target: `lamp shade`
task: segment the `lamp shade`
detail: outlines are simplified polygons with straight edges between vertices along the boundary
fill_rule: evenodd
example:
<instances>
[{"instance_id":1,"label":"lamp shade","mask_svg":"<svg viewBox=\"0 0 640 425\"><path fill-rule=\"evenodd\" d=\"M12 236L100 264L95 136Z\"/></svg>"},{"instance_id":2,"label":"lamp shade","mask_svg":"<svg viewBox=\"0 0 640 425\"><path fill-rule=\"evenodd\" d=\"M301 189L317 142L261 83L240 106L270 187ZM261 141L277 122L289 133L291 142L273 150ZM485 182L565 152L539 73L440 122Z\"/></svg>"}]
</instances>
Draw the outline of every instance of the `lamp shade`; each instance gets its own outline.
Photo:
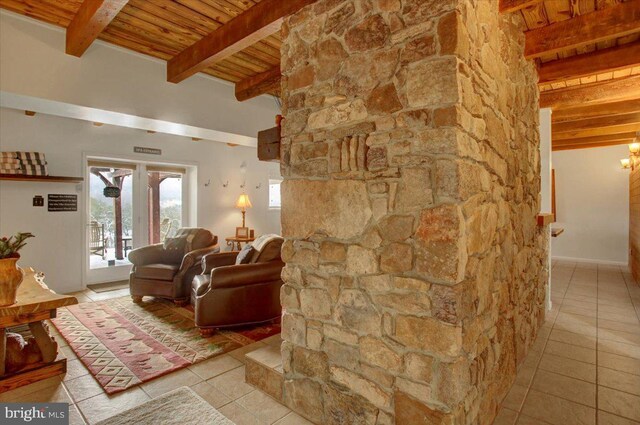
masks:
<instances>
[{"instance_id":1,"label":"lamp shade","mask_svg":"<svg viewBox=\"0 0 640 425\"><path fill-rule=\"evenodd\" d=\"M620 160L622 168L625 169L631 168L630 167L630 160L629 158L625 158Z\"/></svg>"},{"instance_id":2,"label":"lamp shade","mask_svg":"<svg viewBox=\"0 0 640 425\"><path fill-rule=\"evenodd\" d=\"M640 142L635 142L630 144L629 145L629 149L631 153L636 154L640 152Z\"/></svg>"},{"instance_id":3,"label":"lamp shade","mask_svg":"<svg viewBox=\"0 0 640 425\"><path fill-rule=\"evenodd\" d=\"M251 202L247 194L241 194L238 199L236 203L236 208L244 210L248 208L251 208L252 206Z\"/></svg>"}]
</instances>

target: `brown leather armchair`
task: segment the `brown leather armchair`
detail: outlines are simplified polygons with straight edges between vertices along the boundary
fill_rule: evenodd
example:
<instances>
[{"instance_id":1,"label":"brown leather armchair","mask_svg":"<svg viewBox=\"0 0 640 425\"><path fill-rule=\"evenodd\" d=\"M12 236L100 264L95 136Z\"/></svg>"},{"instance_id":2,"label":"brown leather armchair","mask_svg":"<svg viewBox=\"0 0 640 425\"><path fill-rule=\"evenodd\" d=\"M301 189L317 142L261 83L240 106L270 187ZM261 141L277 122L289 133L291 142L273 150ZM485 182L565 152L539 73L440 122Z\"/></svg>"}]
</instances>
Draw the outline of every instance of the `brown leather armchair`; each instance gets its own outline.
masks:
<instances>
[{"instance_id":1,"label":"brown leather armchair","mask_svg":"<svg viewBox=\"0 0 640 425\"><path fill-rule=\"evenodd\" d=\"M255 324L277 320L281 317L280 289L282 285L281 274L284 265L280 255L283 239L278 237L267 242L260 251L253 252L246 264L235 264L239 252L228 252L206 255L202 261L202 274L194 277L191 289L191 302L195 309L195 323L200 329L200 334L204 337L210 336L219 328Z\"/></svg>"},{"instance_id":2,"label":"brown leather armchair","mask_svg":"<svg viewBox=\"0 0 640 425\"><path fill-rule=\"evenodd\" d=\"M196 228L181 228L176 233L175 237L167 240L164 244L156 244L132 250L128 255L129 260L133 265L130 275L130 293L134 302L140 302L143 296L153 296L172 300L178 305L184 305L189 302L191 282L194 276L201 272L201 260L205 255L218 252L220 249L217 243L218 238L206 229Z\"/></svg>"}]
</instances>

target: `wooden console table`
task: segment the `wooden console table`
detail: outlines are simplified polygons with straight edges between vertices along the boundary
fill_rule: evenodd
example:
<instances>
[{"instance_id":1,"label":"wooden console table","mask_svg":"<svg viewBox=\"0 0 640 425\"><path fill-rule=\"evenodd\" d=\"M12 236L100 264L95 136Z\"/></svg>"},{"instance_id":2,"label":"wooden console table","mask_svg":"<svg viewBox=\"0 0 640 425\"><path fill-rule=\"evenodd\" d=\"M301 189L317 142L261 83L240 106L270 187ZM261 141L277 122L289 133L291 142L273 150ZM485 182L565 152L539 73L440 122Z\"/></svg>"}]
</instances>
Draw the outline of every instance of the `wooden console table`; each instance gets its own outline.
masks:
<instances>
[{"instance_id":1,"label":"wooden console table","mask_svg":"<svg viewBox=\"0 0 640 425\"><path fill-rule=\"evenodd\" d=\"M231 247L232 251L235 250L240 251L242 248L241 244L244 243L248 243L252 242L256 239L251 237L244 238L232 237L229 237L225 238L227 245Z\"/></svg>"},{"instance_id":2,"label":"wooden console table","mask_svg":"<svg viewBox=\"0 0 640 425\"><path fill-rule=\"evenodd\" d=\"M58 347L56 342L51 338L43 325L43 321L56 317L56 309L62 307L79 303L75 297L57 294L49 289L44 282L44 275L36 272L30 268L26 268L23 281L18 289L17 302L10 306L0 307L0 393L66 372L66 357L58 358ZM32 365L13 373L5 373L6 337L7 328L20 325L28 325L30 332L34 337L42 354L43 361Z\"/></svg>"}]
</instances>

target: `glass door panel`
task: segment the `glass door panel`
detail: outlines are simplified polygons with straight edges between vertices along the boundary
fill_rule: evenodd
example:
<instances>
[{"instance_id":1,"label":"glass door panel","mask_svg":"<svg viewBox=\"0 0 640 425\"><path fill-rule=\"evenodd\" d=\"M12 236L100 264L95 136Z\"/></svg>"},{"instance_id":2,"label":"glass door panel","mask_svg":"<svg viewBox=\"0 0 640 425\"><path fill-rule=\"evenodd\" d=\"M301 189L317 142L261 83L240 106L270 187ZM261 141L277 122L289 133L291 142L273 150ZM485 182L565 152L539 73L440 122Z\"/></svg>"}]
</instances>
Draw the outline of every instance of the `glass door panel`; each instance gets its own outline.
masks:
<instances>
[{"instance_id":1,"label":"glass door panel","mask_svg":"<svg viewBox=\"0 0 640 425\"><path fill-rule=\"evenodd\" d=\"M149 240L151 244L159 243L163 243L166 238L174 237L176 230L182 226L182 216L183 204L182 183L184 170L176 169L165 169L147 166L148 184L148 206Z\"/></svg>"},{"instance_id":2,"label":"glass door panel","mask_svg":"<svg viewBox=\"0 0 640 425\"><path fill-rule=\"evenodd\" d=\"M94 163L89 163L89 215L90 219L88 224L89 254L89 269L93 270L121 266L130 266L127 256L128 251L133 247L133 186L134 168L121 167L114 165Z\"/></svg>"}]
</instances>

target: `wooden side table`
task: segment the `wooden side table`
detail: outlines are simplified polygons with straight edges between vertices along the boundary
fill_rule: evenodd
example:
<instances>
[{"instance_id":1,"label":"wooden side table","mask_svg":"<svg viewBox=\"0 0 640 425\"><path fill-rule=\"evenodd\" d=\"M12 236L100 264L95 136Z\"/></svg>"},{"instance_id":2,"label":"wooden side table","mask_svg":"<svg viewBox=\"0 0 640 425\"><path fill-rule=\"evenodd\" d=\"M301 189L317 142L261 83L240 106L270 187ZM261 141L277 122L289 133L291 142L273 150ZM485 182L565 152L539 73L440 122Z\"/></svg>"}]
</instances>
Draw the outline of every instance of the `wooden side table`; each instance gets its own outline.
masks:
<instances>
[{"instance_id":1,"label":"wooden side table","mask_svg":"<svg viewBox=\"0 0 640 425\"><path fill-rule=\"evenodd\" d=\"M17 302L10 306L0 307L0 393L66 372L66 358L58 356L58 345L48 333L43 325L43 321L56 317L56 309L62 307L79 303L75 297L57 294L48 288L44 281L44 275L36 272L30 268L26 268L23 281L18 289ZM42 354L43 360L38 363L30 365L23 369L12 373L5 373L6 341L7 328L27 324L31 333L34 337Z\"/></svg>"},{"instance_id":2,"label":"wooden side table","mask_svg":"<svg viewBox=\"0 0 640 425\"><path fill-rule=\"evenodd\" d=\"M228 246L230 246L232 251L236 250L239 251L242 249L242 243L249 243L255 241L255 236L254 238L250 237L246 238L230 237L226 237L228 238L225 238L227 245Z\"/></svg>"}]
</instances>

